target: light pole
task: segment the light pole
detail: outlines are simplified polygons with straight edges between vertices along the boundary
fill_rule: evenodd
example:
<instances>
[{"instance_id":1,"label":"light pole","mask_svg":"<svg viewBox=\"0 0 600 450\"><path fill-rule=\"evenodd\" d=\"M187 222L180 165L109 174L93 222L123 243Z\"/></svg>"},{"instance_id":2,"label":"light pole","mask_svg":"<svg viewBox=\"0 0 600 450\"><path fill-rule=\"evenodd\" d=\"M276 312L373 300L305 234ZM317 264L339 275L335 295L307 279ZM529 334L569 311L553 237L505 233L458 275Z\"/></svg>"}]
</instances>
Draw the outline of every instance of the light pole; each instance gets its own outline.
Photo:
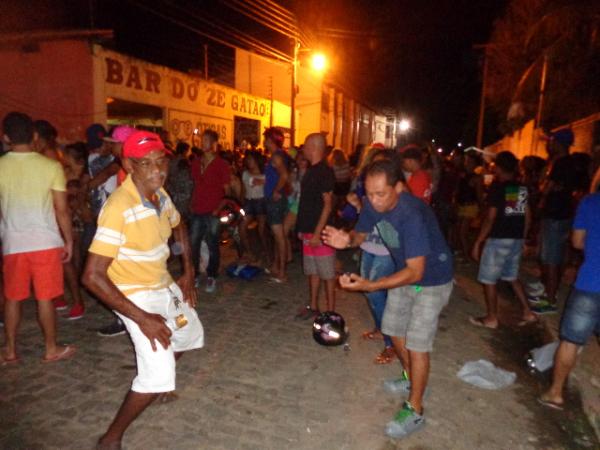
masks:
<instances>
[{"instance_id":1,"label":"light pole","mask_svg":"<svg viewBox=\"0 0 600 450\"><path fill-rule=\"evenodd\" d=\"M299 56L300 52L311 52L313 49L305 48L300 48L300 43L296 38L294 41L294 51L292 65L292 73L291 100L290 105L291 109L290 126L290 147L295 147L296 119L296 97L298 92L297 79L297 71L299 63ZM311 60L311 67L317 72L322 72L326 70L327 64L327 59L325 55L321 53L314 53Z\"/></svg>"},{"instance_id":2,"label":"light pole","mask_svg":"<svg viewBox=\"0 0 600 450\"><path fill-rule=\"evenodd\" d=\"M290 147L294 147L295 145L296 120L295 113L295 107L297 91L297 72L298 56L300 48L300 43L296 38L294 41L294 51L292 65L292 71L291 102L290 134Z\"/></svg>"}]
</instances>

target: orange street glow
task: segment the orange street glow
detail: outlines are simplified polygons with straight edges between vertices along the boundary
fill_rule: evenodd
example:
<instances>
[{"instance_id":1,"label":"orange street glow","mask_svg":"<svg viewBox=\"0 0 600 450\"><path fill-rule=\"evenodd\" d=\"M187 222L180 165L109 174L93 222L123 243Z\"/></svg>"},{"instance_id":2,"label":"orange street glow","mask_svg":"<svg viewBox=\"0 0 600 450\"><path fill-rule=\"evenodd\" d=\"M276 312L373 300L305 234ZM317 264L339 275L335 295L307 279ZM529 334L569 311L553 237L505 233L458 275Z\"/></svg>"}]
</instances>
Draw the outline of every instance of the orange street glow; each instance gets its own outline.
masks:
<instances>
[{"instance_id":1,"label":"orange street glow","mask_svg":"<svg viewBox=\"0 0 600 450\"><path fill-rule=\"evenodd\" d=\"M327 60L324 54L320 53L315 53L312 57L311 61L311 65L313 69L320 72L325 70L327 65Z\"/></svg>"}]
</instances>

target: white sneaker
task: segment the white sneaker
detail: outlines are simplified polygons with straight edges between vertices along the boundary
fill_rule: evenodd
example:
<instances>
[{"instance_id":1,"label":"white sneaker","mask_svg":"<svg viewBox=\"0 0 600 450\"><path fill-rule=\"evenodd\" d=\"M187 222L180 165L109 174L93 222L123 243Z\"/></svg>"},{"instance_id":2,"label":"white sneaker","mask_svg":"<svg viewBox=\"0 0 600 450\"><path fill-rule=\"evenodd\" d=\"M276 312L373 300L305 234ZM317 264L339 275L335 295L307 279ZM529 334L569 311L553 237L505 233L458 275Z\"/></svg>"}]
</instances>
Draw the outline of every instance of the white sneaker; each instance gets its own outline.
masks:
<instances>
[{"instance_id":1,"label":"white sneaker","mask_svg":"<svg viewBox=\"0 0 600 450\"><path fill-rule=\"evenodd\" d=\"M217 287L217 283L215 278L209 277L208 277L206 286L205 291L205 292L209 293L213 293L216 291Z\"/></svg>"}]
</instances>

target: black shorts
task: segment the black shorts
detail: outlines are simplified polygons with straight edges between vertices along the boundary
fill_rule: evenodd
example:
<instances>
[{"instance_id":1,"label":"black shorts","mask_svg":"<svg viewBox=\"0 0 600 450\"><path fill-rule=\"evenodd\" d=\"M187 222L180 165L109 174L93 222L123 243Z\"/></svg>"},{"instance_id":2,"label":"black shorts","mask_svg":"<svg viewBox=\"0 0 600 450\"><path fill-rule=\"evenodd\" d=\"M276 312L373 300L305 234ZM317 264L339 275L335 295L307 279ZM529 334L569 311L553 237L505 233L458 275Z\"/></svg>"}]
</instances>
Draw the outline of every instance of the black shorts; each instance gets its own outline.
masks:
<instances>
[{"instance_id":1,"label":"black shorts","mask_svg":"<svg viewBox=\"0 0 600 450\"><path fill-rule=\"evenodd\" d=\"M268 200L266 204L267 217L267 221L269 225L282 225L287 213L288 207L287 197L282 196L280 200L276 201L272 200Z\"/></svg>"},{"instance_id":2,"label":"black shorts","mask_svg":"<svg viewBox=\"0 0 600 450\"><path fill-rule=\"evenodd\" d=\"M267 212L266 207L266 200L263 198L259 199L246 199L243 208L246 216L250 216L254 217L262 215L266 215Z\"/></svg>"}]
</instances>

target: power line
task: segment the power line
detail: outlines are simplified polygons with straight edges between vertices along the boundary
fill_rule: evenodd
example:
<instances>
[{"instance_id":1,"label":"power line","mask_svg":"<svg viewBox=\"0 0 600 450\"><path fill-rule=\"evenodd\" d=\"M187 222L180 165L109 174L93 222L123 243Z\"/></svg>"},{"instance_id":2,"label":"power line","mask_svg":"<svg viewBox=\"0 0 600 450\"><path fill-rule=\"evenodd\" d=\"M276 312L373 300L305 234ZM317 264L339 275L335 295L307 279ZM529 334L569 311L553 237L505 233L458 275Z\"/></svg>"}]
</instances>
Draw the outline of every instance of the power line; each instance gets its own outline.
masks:
<instances>
[{"instance_id":1,"label":"power line","mask_svg":"<svg viewBox=\"0 0 600 450\"><path fill-rule=\"evenodd\" d=\"M292 21L293 22L297 21L295 14L290 11L277 3L271 0L256 0L257 2L267 6L275 14L279 14L280 16Z\"/></svg>"},{"instance_id":2,"label":"power line","mask_svg":"<svg viewBox=\"0 0 600 450\"><path fill-rule=\"evenodd\" d=\"M191 14L187 11L173 2L165 1L165 3L171 7L179 10L188 16L200 21L222 33L228 34L235 39L249 47L264 51L265 50L273 54L278 54L278 59L289 60L291 63L291 58L283 52L251 36L245 36L238 34L237 30L227 24L223 23L212 15L205 14L206 17L195 14Z\"/></svg>"},{"instance_id":3,"label":"power line","mask_svg":"<svg viewBox=\"0 0 600 450\"><path fill-rule=\"evenodd\" d=\"M282 28L271 24L268 21L264 20L260 14L256 14L255 11L247 11L243 8L250 8L247 6L236 6L233 2L241 5L242 3L238 1L234 0L231 1L223 0L221 1L229 8L255 21L272 30L289 37L293 39L299 39L299 34L293 31L286 28Z\"/></svg>"},{"instance_id":4,"label":"power line","mask_svg":"<svg viewBox=\"0 0 600 450\"><path fill-rule=\"evenodd\" d=\"M296 38L299 36L298 27L288 21L284 21L277 18L273 18L271 10L257 4L250 4L246 1L236 0L228 0L230 1L223 0L224 3L231 7L231 3L237 4L240 7L244 8L250 15L244 12L237 11L254 19L258 16L268 22L272 25L281 28L278 31L285 35L285 32L292 33L289 37Z\"/></svg>"},{"instance_id":5,"label":"power line","mask_svg":"<svg viewBox=\"0 0 600 450\"><path fill-rule=\"evenodd\" d=\"M294 27L301 36L305 44L312 48L315 42L314 36L307 27L300 27L299 22L295 14L279 5L271 0L254 0L260 5L256 5L266 13L277 14L280 9L286 13L278 13L288 15L284 22ZM246 1L248 4L248 0L244 0Z\"/></svg>"},{"instance_id":6,"label":"power line","mask_svg":"<svg viewBox=\"0 0 600 450\"><path fill-rule=\"evenodd\" d=\"M198 29L184 22L157 11L135 0L127 0L142 9L164 19L165 20L170 22L195 33L206 37L219 44L234 48L238 47L238 45L215 36L211 34ZM289 63L291 62L291 58L286 55L283 57L277 52L261 47L246 42L246 45L264 54Z\"/></svg>"}]
</instances>

